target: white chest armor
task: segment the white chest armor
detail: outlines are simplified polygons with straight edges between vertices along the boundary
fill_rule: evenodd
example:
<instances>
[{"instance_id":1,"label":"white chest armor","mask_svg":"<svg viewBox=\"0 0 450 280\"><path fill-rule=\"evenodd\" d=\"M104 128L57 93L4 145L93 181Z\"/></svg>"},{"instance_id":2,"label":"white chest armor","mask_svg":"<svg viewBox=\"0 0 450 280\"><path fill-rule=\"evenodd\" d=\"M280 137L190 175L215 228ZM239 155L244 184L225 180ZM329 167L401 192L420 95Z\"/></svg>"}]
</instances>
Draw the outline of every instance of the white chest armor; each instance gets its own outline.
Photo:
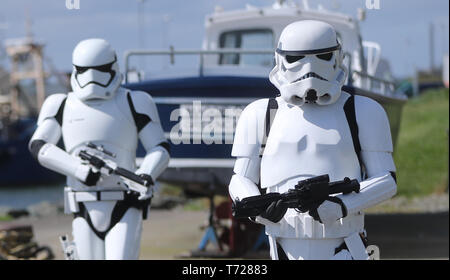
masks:
<instances>
[{"instance_id":1,"label":"white chest armor","mask_svg":"<svg viewBox=\"0 0 450 280\"><path fill-rule=\"evenodd\" d=\"M344 92L334 105L322 106L306 104L300 107L289 105L278 98L279 108L274 119L261 163L261 187L268 188L268 192L278 192L283 193L295 186L299 180L329 173L330 181L338 181L347 177L361 181L361 168L353 145L353 141L349 125L343 107L349 95ZM292 209L288 209L287 213L279 223L266 225L266 233L272 236L291 238L337 238L344 237L353 232L362 231L364 226L364 216L361 212L346 217L326 226L316 221L306 213L299 213Z\"/></svg>"},{"instance_id":2,"label":"white chest armor","mask_svg":"<svg viewBox=\"0 0 450 280\"><path fill-rule=\"evenodd\" d=\"M300 107L289 105L278 98L279 108L274 119L261 163L261 187L268 188L268 192L278 192L283 193L295 186L300 180L320 175L329 174L331 182L341 180L345 177L361 181L361 169L354 147L351 133L343 107L349 95L343 92L338 101L332 105L324 106L305 104ZM266 233L272 236L291 238L333 238L344 237L353 232L362 231L364 226L364 214L360 213L346 217L326 226L316 221L306 213L298 213L293 209L289 209L283 219L278 223L266 225Z\"/></svg>"},{"instance_id":3,"label":"white chest armor","mask_svg":"<svg viewBox=\"0 0 450 280\"><path fill-rule=\"evenodd\" d=\"M294 187L295 183L291 186L284 186L297 180L325 174L329 174L331 181L341 180L345 177L360 180L361 171L358 159L354 149L352 137L343 107L349 95L344 93L334 105L320 106L313 104L306 104L300 107L290 105L278 99L279 107L273 122L261 162L261 187L266 188L277 186L281 192Z\"/></svg>"},{"instance_id":4,"label":"white chest armor","mask_svg":"<svg viewBox=\"0 0 450 280\"><path fill-rule=\"evenodd\" d=\"M114 161L119 166L131 170L135 170L135 161L138 138L137 130L126 100L125 91L119 90L116 96L110 100L92 101L85 103L82 102L70 92L65 103L62 126L62 132L65 148L68 153L75 155L82 149L85 149L88 142L91 142L97 145L103 145L105 149L115 154L115 158L111 158L98 152L96 153L105 159ZM116 176L109 176L94 189L116 188L118 179ZM82 185L77 180L68 177L68 186L75 187ZM89 189L94 190L91 186Z\"/></svg>"}]
</instances>

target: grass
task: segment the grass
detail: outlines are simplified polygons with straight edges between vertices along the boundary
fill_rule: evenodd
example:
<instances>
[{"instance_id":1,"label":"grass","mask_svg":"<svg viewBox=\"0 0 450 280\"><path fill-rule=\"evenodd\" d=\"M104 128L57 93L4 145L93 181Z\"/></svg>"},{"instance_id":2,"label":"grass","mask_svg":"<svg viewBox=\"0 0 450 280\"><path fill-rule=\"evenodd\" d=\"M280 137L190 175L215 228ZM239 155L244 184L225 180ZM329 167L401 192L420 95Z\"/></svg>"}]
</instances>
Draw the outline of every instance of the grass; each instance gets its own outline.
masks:
<instances>
[{"instance_id":1,"label":"grass","mask_svg":"<svg viewBox=\"0 0 450 280\"><path fill-rule=\"evenodd\" d=\"M195 199L189 199L186 204L183 205L183 210L186 211L202 211L209 208L209 203L208 199L204 198L197 198Z\"/></svg>"},{"instance_id":2,"label":"grass","mask_svg":"<svg viewBox=\"0 0 450 280\"><path fill-rule=\"evenodd\" d=\"M189 199L186 204L183 205L183 210L188 211L202 211L206 209L209 209L210 206L210 202L208 198L198 198L194 199ZM229 197L217 196L218 195L214 196L214 205L217 206L221 204L223 202L227 202Z\"/></svg>"},{"instance_id":3,"label":"grass","mask_svg":"<svg viewBox=\"0 0 450 280\"><path fill-rule=\"evenodd\" d=\"M165 195L174 196L178 196L182 195L183 189L178 186L165 183L163 183L162 185L161 183L161 188L159 191L160 194Z\"/></svg>"},{"instance_id":4,"label":"grass","mask_svg":"<svg viewBox=\"0 0 450 280\"><path fill-rule=\"evenodd\" d=\"M409 197L423 196L435 193L442 193L447 190L448 182L448 150L449 108L449 93L448 89L428 90L418 97L410 99L404 108L398 141L395 152L394 157L397 169L398 187L398 195Z\"/></svg>"},{"instance_id":5,"label":"grass","mask_svg":"<svg viewBox=\"0 0 450 280\"><path fill-rule=\"evenodd\" d=\"M14 218L9 215L0 215L0 222L3 221L9 221L14 220L12 219Z\"/></svg>"}]
</instances>

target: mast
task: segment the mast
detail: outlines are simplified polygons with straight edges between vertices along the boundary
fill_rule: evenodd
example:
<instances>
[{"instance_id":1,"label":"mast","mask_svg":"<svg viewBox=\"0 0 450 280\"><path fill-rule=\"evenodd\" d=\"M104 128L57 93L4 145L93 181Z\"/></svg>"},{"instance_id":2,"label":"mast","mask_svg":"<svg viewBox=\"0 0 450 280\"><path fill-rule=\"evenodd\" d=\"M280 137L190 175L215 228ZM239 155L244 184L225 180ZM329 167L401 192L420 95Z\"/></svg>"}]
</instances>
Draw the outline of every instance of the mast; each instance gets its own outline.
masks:
<instances>
[{"instance_id":1,"label":"mast","mask_svg":"<svg viewBox=\"0 0 450 280\"><path fill-rule=\"evenodd\" d=\"M435 65L434 63L435 59L435 55L434 50L435 52L434 39L434 27L433 23L430 23L429 26L429 46L430 58L429 56L430 62L430 73L433 73L435 69Z\"/></svg>"},{"instance_id":2,"label":"mast","mask_svg":"<svg viewBox=\"0 0 450 280\"><path fill-rule=\"evenodd\" d=\"M43 49L44 45L38 43L33 39L31 31L31 25L29 20L26 21L26 38L10 39L5 42L6 48L6 52L9 57L11 62L10 85L10 99L12 115L10 116L14 119L32 114L36 114L41 107L45 99L45 79L47 75L44 71L43 60ZM31 100L29 96L20 96L19 87L20 82L27 79L35 80L36 94L35 100ZM24 100L27 104L25 107L21 104Z\"/></svg>"}]
</instances>

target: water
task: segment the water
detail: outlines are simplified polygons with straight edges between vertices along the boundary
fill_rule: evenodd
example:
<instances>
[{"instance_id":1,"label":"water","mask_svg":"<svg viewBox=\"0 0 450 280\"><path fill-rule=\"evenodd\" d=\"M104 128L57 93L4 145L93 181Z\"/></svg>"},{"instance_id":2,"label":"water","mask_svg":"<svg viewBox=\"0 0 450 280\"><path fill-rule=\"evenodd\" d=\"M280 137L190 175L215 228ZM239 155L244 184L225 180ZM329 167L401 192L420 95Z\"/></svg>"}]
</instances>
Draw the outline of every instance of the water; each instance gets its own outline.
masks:
<instances>
[{"instance_id":1,"label":"water","mask_svg":"<svg viewBox=\"0 0 450 280\"><path fill-rule=\"evenodd\" d=\"M64 184L57 185L35 186L23 186L1 187L0 190L0 208L2 207L18 209L24 209L32 205L38 204L44 201L54 204L63 205L63 192Z\"/></svg>"}]
</instances>

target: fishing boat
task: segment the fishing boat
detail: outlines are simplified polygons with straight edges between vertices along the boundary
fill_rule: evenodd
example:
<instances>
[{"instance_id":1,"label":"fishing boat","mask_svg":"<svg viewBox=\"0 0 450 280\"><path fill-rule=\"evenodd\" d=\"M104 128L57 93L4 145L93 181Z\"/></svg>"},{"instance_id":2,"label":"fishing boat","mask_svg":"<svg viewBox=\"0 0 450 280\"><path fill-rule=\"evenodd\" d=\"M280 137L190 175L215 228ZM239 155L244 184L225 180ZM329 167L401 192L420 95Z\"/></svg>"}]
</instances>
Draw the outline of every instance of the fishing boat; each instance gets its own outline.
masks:
<instances>
[{"instance_id":1,"label":"fishing boat","mask_svg":"<svg viewBox=\"0 0 450 280\"><path fill-rule=\"evenodd\" d=\"M45 185L63 183L64 177L40 165L32 156L28 149L28 143L36 128L37 116L48 92L68 92L68 83L63 75L54 70L49 59L43 55L44 44L37 42L29 33L26 37L9 39L5 40L4 44L7 54L11 61L11 71L0 70L0 187L8 187L18 185ZM48 78L55 75L59 78L57 83L48 84ZM44 63L49 64L50 71L46 72L44 68Z\"/></svg>"},{"instance_id":2,"label":"fishing boat","mask_svg":"<svg viewBox=\"0 0 450 280\"><path fill-rule=\"evenodd\" d=\"M201 50L176 49L172 47L168 50L129 50L124 54L125 76L125 87L134 90L141 90L151 94L157 105L163 128L171 145L171 160L168 168L162 175L160 180L183 186L187 194L205 196L216 194L228 195L227 186L232 175L234 160L231 156L232 141L239 113L246 105L257 99L275 97L279 92L269 81L268 76L274 65L274 51L279 37L284 27L297 20L321 20L333 25L337 32L345 53L345 63L349 70L348 80L343 90L349 93L366 96L375 100L382 105L388 114L394 146L398 137L402 108L407 99L405 94L398 90L389 68L389 63L381 55L381 46L375 42L363 41L359 26L360 20L350 16L321 8L312 9L306 0L301 4L279 0L269 7L248 6L244 9L228 11L218 8L205 18L205 33ZM169 67L159 73L144 73L148 79L131 82L130 77L137 72L131 65L131 58L142 58L146 56L167 56L173 65L180 55L198 56L198 65L189 70L178 71ZM215 109L220 112L222 121L216 121L210 109ZM142 157L144 154L141 148L137 155ZM209 136L217 131L219 135Z\"/></svg>"}]
</instances>

